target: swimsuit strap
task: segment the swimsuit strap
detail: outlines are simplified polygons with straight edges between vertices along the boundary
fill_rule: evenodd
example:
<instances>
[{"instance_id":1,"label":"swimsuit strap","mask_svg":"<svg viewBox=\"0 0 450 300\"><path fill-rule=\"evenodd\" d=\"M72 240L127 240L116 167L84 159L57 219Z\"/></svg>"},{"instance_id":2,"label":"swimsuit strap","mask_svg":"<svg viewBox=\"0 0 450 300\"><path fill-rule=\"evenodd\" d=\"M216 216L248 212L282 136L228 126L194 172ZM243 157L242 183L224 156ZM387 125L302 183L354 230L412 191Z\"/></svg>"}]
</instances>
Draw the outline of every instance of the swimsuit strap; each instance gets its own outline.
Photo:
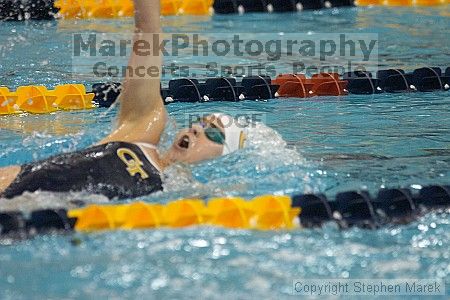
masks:
<instances>
[{"instance_id":1,"label":"swimsuit strap","mask_svg":"<svg viewBox=\"0 0 450 300\"><path fill-rule=\"evenodd\" d=\"M135 143L136 145L146 148L150 149L157 150L157 147L155 145L148 143Z\"/></svg>"},{"instance_id":2,"label":"swimsuit strap","mask_svg":"<svg viewBox=\"0 0 450 300\"><path fill-rule=\"evenodd\" d=\"M151 149L153 150L157 150L157 148L155 145L147 143L135 143L142 151L147 160L148 160L161 174L163 170L160 167L148 154L143 148Z\"/></svg>"}]
</instances>

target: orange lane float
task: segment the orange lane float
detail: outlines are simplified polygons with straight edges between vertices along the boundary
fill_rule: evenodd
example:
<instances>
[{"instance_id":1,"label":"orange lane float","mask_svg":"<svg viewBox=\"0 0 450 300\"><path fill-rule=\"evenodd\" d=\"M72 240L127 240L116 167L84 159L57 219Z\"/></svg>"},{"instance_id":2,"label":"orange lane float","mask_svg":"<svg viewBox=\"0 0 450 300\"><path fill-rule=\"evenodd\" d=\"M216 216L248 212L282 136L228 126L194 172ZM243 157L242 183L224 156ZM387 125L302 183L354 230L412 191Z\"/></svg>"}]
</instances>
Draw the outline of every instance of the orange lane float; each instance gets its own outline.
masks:
<instances>
[{"instance_id":1,"label":"orange lane float","mask_svg":"<svg viewBox=\"0 0 450 300\"><path fill-rule=\"evenodd\" d=\"M340 79L338 73L322 73L318 74L314 74L309 80L302 74L280 74L272 83L280 86L277 92L277 97L294 97L305 98L315 96L340 96L349 94L346 89L348 82Z\"/></svg>"}]
</instances>

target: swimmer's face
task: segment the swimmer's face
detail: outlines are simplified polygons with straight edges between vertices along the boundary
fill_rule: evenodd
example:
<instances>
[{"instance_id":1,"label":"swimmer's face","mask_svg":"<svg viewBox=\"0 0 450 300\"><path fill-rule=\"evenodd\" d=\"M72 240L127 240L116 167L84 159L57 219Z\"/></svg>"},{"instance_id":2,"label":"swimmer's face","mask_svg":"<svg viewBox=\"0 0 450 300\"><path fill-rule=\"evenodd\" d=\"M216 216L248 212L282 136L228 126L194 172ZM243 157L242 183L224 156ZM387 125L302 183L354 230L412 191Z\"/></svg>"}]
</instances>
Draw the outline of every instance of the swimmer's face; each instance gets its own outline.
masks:
<instances>
[{"instance_id":1,"label":"swimmer's face","mask_svg":"<svg viewBox=\"0 0 450 300\"><path fill-rule=\"evenodd\" d=\"M182 129L177 135L174 143L169 151L170 157L174 160L188 163L192 163L212 159L221 155L223 151L224 133L223 125L218 119L213 116L208 116L197 123L193 123L190 128Z\"/></svg>"}]
</instances>

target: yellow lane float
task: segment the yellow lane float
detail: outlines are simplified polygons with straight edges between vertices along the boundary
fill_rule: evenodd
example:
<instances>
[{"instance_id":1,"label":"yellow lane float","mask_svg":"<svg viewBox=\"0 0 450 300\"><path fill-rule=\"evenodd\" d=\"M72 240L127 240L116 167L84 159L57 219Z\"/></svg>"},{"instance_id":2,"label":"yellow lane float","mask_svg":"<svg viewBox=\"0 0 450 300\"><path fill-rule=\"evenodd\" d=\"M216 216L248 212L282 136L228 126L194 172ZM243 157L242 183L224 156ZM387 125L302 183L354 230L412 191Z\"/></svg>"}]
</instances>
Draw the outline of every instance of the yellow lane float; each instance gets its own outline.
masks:
<instances>
[{"instance_id":1,"label":"yellow lane float","mask_svg":"<svg viewBox=\"0 0 450 300\"><path fill-rule=\"evenodd\" d=\"M60 110L81 110L94 108L93 100L95 95L94 93L86 93L86 89L84 85L78 84L66 84L57 86L54 90L49 90L44 86L20 86L14 93L5 87L0 87L0 115L7 115L25 112L37 114L51 113Z\"/></svg>"},{"instance_id":2,"label":"yellow lane float","mask_svg":"<svg viewBox=\"0 0 450 300\"><path fill-rule=\"evenodd\" d=\"M17 90L18 99L16 103L16 109L36 114L43 113L48 113L56 111L58 109L52 104L56 101L57 97L53 94L49 94L47 88L44 86L20 86Z\"/></svg>"},{"instance_id":3,"label":"yellow lane float","mask_svg":"<svg viewBox=\"0 0 450 300\"><path fill-rule=\"evenodd\" d=\"M94 108L93 101L95 94L93 93L86 93L86 87L82 84L68 84L57 86L54 91L49 91L57 97L54 103L57 108L64 110L69 110L90 109Z\"/></svg>"},{"instance_id":4,"label":"yellow lane float","mask_svg":"<svg viewBox=\"0 0 450 300\"><path fill-rule=\"evenodd\" d=\"M80 18L78 19L101 18L130 17L134 15L134 5L132 0L57 0L55 3L55 7L59 8L59 14L62 18L69 19ZM214 0L161 0L161 15L206 15L211 14Z\"/></svg>"},{"instance_id":5,"label":"yellow lane float","mask_svg":"<svg viewBox=\"0 0 450 300\"><path fill-rule=\"evenodd\" d=\"M17 99L17 95L10 92L8 88L4 87L0 87L0 115L5 115L18 113L14 107L16 104Z\"/></svg>"},{"instance_id":6,"label":"yellow lane float","mask_svg":"<svg viewBox=\"0 0 450 300\"><path fill-rule=\"evenodd\" d=\"M241 198L213 198L207 204L201 199L184 199L171 202L165 205L151 203L137 202L129 204L113 205L92 205L82 208L69 211L68 216L76 219L75 230L80 231L117 230L124 230L167 227L174 228L202 225L210 225L231 228L268 230L277 229L292 229L298 227L297 217L302 209L291 207L291 199L286 196L265 195L247 201Z\"/></svg>"}]
</instances>

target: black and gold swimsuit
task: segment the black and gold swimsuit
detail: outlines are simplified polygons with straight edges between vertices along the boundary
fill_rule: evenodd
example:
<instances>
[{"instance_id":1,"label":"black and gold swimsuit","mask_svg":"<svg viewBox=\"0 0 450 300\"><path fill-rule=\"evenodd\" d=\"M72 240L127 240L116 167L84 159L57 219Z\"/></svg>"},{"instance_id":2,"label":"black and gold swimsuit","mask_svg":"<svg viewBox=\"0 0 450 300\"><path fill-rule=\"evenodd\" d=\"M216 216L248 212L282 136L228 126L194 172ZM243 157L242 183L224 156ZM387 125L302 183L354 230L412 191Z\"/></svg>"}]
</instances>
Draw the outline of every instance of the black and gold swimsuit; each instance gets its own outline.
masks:
<instances>
[{"instance_id":1,"label":"black and gold swimsuit","mask_svg":"<svg viewBox=\"0 0 450 300\"><path fill-rule=\"evenodd\" d=\"M162 190L161 172L151 158L146 155L142 147L155 147L147 144L135 144L123 142L111 142L105 144L94 146L81 151L53 156L44 160L23 165L19 174L10 186L0 194L0 198L11 198L20 195L26 191L33 192L38 190L55 192L86 191L93 194L101 194L106 196L110 199L116 198L121 199L138 197Z\"/></svg>"}]
</instances>

